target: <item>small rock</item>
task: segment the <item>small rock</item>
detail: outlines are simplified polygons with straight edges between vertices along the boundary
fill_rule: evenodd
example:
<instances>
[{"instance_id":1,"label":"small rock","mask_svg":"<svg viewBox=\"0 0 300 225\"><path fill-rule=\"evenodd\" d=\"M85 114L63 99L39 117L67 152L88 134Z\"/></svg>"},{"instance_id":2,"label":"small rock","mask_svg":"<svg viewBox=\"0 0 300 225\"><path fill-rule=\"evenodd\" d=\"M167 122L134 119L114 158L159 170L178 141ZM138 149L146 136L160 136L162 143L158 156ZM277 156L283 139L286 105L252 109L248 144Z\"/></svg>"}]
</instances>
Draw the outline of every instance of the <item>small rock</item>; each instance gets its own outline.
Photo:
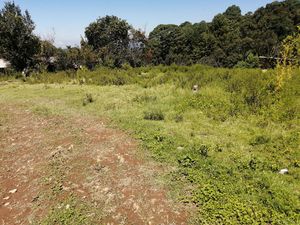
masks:
<instances>
[{"instance_id":1,"label":"small rock","mask_svg":"<svg viewBox=\"0 0 300 225\"><path fill-rule=\"evenodd\" d=\"M68 203L65 208L68 209L70 208L70 205Z\"/></svg>"},{"instance_id":2,"label":"small rock","mask_svg":"<svg viewBox=\"0 0 300 225\"><path fill-rule=\"evenodd\" d=\"M139 209L140 208L137 203L135 203L133 204L134 212L137 212Z\"/></svg>"},{"instance_id":3,"label":"small rock","mask_svg":"<svg viewBox=\"0 0 300 225\"><path fill-rule=\"evenodd\" d=\"M104 188L102 191L102 192L107 193L108 193L110 189L108 188Z\"/></svg>"},{"instance_id":4,"label":"small rock","mask_svg":"<svg viewBox=\"0 0 300 225\"><path fill-rule=\"evenodd\" d=\"M184 147L180 146L176 148L178 149L177 150L181 151L184 150Z\"/></svg>"},{"instance_id":5,"label":"small rock","mask_svg":"<svg viewBox=\"0 0 300 225\"><path fill-rule=\"evenodd\" d=\"M66 186L62 186L63 191L68 191L72 188Z\"/></svg>"},{"instance_id":6,"label":"small rock","mask_svg":"<svg viewBox=\"0 0 300 225\"><path fill-rule=\"evenodd\" d=\"M125 160L122 156L118 155L117 157L118 157L120 163L122 164L126 161Z\"/></svg>"},{"instance_id":7,"label":"small rock","mask_svg":"<svg viewBox=\"0 0 300 225\"><path fill-rule=\"evenodd\" d=\"M76 190L80 193L86 193L82 190L80 189Z\"/></svg>"},{"instance_id":8,"label":"small rock","mask_svg":"<svg viewBox=\"0 0 300 225\"><path fill-rule=\"evenodd\" d=\"M17 192L17 189L13 189L8 192L12 194L13 194Z\"/></svg>"},{"instance_id":9,"label":"small rock","mask_svg":"<svg viewBox=\"0 0 300 225\"><path fill-rule=\"evenodd\" d=\"M288 169L284 169L280 170L279 174L287 174L288 173Z\"/></svg>"},{"instance_id":10,"label":"small rock","mask_svg":"<svg viewBox=\"0 0 300 225\"><path fill-rule=\"evenodd\" d=\"M199 86L198 85L194 85L192 89L194 93L198 92L199 90Z\"/></svg>"},{"instance_id":11,"label":"small rock","mask_svg":"<svg viewBox=\"0 0 300 225\"><path fill-rule=\"evenodd\" d=\"M4 204L5 207L11 204L8 202Z\"/></svg>"},{"instance_id":12,"label":"small rock","mask_svg":"<svg viewBox=\"0 0 300 225\"><path fill-rule=\"evenodd\" d=\"M9 200L11 198L8 196L6 197L4 197L3 200Z\"/></svg>"}]
</instances>

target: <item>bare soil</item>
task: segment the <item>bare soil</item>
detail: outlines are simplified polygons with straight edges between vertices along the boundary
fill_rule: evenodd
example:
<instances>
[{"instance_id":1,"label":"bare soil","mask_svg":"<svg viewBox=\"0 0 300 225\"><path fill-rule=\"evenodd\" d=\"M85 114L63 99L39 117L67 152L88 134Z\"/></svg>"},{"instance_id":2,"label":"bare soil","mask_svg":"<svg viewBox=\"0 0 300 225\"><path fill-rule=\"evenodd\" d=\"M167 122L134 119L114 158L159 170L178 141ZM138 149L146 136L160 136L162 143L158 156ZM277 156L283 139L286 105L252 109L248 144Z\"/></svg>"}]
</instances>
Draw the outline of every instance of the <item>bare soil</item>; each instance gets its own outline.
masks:
<instances>
[{"instance_id":1,"label":"bare soil","mask_svg":"<svg viewBox=\"0 0 300 225\"><path fill-rule=\"evenodd\" d=\"M97 224L187 224L188 210L185 206L170 200L167 194L168 190L157 181L165 169L162 165L154 162L147 157L140 154L137 141L133 139L123 132L109 127L108 122L103 119L79 116L64 117L55 115L39 115L30 111L23 107L14 105L1 105L0 124L0 225L27 224L42 220L49 214L49 210L58 205L71 195L87 203L100 211L102 216L98 218Z\"/></svg>"}]
</instances>

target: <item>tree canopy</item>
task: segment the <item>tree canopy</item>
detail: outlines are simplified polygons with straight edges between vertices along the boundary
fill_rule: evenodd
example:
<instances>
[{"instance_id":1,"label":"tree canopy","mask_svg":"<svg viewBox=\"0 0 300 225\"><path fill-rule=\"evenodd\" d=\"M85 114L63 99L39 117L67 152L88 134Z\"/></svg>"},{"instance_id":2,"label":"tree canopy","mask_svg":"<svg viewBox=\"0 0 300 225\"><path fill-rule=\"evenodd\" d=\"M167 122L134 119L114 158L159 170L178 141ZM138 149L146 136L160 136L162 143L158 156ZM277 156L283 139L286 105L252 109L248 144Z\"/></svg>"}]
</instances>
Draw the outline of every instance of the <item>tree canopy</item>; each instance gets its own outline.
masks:
<instances>
[{"instance_id":1,"label":"tree canopy","mask_svg":"<svg viewBox=\"0 0 300 225\"><path fill-rule=\"evenodd\" d=\"M40 42L38 37L33 34L35 26L28 11L22 14L21 9L13 2L6 2L3 9L0 12L0 56L10 61L12 65L15 69L20 70L30 65L33 59L34 55L40 51Z\"/></svg>"},{"instance_id":2,"label":"tree canopy","mask_svg":"<svg viewBox=\"0 0 300 225\"><path fill-rule=\"evenodd\" d=\"M188 65L199 63L219 67L255 67L260 66L271 67L276 65L276 60L259 61L259 55L268 58L275 58L280 56L280 46L285 38L297 31L297 27L300 23L300 0L287 0L279 2L276 1L258 9L254 12L250 12L243 15L240 8L235 5L228 7L224 12L217 15L209 22L202 21L198 23L185 22L179 25L171 24L160 24L151 31L148 36L143 31L135 29L124 20L115 16L108 16L100 17L85 28L85 36L81 42L81 46L58 49L49 41L41 40L32 33L35 27L28 11L23 14L18 6L11 2L6 2L0 13L0 56L10 61L15 69L19 70L31 65L36 54L41 58L57 57L60 69L67 69L74 63L79 63L91 68L98 64L114 67L120 67L126 63L134 67L145 65L171 64Z\"/></svg>"},{"instance_id":3,"label":"tree canopy","mask_svg":"<svg viewBox=\"0 0 300 225\"><path fill-rule=\"evenodd\" d=\"M85 30L85 34L87 39L87 43L96 51L100 54L101 59L105 62L108 60L113 60L113 64L117 66L124 61L124 60L129 43L129 32L131 27L126 21L119 18L115 16L107 16L98 19L89 25Z\"/></svg>"}]
</instances>

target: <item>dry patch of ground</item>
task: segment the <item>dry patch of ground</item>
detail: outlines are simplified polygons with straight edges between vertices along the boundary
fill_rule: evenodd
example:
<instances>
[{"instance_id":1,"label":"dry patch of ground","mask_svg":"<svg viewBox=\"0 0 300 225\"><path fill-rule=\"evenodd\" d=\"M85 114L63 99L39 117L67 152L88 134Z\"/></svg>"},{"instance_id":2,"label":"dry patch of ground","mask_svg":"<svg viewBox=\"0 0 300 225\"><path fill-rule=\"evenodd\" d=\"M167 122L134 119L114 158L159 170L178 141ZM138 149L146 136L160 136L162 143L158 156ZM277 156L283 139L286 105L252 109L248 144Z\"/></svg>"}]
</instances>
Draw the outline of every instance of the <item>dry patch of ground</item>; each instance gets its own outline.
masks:
<instances>
[{"instance_id":1,"label":"dry patch of ground","mask_svg":"<svg viewBox=\"0 0 300 225\"><path fill-rule=\"evenodd\" d=\"M23 107L12 105L7 106L1 105L0 126L0 224L6 225L19 224L42 223L51 224L51 213L58 209L68 210L74 205L66 203L71 199L81 203L85 209L82 222L87 221L104 224L187 224L188 210L182 205L172 202L167 196L167 190L156 182L154 178L163 172L162 166L148 160L138 154L136 141L123 132L115 129L109 128L104 120L79 116L65 117L54 115L44 115L31 112Z\"/></svg>"}]
</instances>

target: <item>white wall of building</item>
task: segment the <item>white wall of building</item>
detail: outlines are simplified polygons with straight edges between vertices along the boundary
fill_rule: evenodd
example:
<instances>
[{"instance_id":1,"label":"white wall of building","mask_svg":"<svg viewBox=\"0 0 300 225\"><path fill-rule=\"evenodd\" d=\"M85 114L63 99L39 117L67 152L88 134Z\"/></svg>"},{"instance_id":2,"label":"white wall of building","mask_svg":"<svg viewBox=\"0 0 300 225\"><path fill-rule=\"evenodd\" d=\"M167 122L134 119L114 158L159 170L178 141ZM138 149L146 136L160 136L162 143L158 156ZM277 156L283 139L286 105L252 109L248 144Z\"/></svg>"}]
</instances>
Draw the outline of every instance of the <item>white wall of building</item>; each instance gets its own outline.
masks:
<instances>
[{"instance_id":1,"label":"white wall of building","mask_svg":"<svg viewBox=\"0 0 300 225\"><path fill-rule=\"evenodd\" d=\"M3 59L0 59L0 68L3 68L1 69L9 67L10 65L11 64L7 61Z\"/></svg>"}]
</instances>

